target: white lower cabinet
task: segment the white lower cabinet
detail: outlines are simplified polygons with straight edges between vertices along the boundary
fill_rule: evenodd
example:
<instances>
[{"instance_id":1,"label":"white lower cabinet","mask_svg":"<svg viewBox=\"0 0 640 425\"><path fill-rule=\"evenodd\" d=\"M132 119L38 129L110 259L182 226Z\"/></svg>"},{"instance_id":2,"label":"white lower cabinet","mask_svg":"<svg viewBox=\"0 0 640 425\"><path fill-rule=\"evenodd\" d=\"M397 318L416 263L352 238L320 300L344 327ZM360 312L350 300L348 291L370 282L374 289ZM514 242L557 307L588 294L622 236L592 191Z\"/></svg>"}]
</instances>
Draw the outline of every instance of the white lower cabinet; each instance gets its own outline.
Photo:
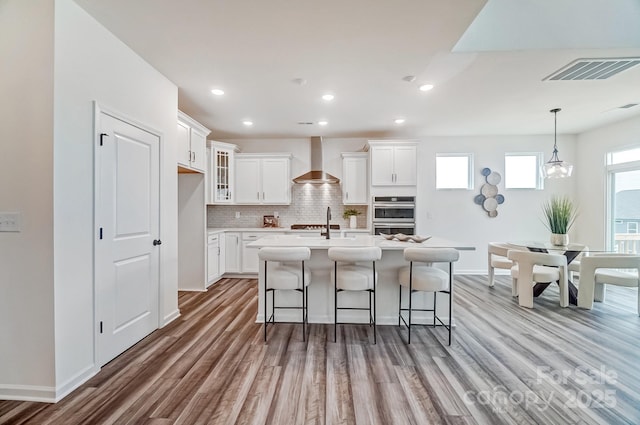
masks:
<instances>
[{"instance_id":1,"label":"white lower cabinet","mask_svg":"<svg viewBox=\"0 0 640 425\"><path fill-rule=\"evenodd\" d=\"M241 273L241 254L242 248L241 243L241 233L237 232L226 232L225 235L225 273Z\"/></svg>"},{"instance_id":2,"label":"white lower cabinet","mask_svg":"<svg viewBox=\"0 0 640 425\"><path fill-rule=\"evenodd\" d=\"M224 245L220 243L221 234L208 235L207 242L207 286L208 286L220 279L224 271Z\"/></svg>"}]
</instances>

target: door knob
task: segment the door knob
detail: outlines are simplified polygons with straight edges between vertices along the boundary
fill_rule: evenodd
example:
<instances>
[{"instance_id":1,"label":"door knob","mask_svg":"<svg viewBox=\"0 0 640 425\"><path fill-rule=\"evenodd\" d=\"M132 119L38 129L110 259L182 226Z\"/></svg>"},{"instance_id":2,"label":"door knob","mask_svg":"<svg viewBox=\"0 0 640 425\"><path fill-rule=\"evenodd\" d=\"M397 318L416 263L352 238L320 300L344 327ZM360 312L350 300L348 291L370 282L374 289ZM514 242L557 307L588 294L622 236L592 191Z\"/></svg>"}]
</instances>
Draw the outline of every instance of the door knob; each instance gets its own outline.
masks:
<instances>
[{"instance_id":1,"label":"door knob","mask_svg":"<svg viewBox=\"0 0 640 425\"><path fill-rule=\"evenodd\" d=\"M161 240L157 239L159 240L153 240L153 245L155 246L160 245L162 244Z\"/></svg>"}]
</instances>

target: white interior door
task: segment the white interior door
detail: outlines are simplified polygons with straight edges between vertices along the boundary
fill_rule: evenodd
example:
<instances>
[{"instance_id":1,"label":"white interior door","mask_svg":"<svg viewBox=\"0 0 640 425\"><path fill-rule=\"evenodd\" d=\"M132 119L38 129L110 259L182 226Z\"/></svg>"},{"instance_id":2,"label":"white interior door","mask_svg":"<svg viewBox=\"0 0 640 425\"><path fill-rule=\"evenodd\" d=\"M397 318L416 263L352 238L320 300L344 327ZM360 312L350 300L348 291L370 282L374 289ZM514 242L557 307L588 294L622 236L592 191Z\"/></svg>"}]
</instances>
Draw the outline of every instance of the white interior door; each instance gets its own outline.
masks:
<instances>
[{"instance_id":1,"label":"white interior door","mask_svg":"<svg viewBox=\"0 0 640 425\"><path fill-rule=\"evenodd\" d=\"M96 218L97 236L95 253L97 325L98 329L97 348L98 366L102 366L156 329L158 325L159 261L159 202L159 137L102 112L99 127L102 134L102 145L96 146Z\"/></svg>"}]
</instances>

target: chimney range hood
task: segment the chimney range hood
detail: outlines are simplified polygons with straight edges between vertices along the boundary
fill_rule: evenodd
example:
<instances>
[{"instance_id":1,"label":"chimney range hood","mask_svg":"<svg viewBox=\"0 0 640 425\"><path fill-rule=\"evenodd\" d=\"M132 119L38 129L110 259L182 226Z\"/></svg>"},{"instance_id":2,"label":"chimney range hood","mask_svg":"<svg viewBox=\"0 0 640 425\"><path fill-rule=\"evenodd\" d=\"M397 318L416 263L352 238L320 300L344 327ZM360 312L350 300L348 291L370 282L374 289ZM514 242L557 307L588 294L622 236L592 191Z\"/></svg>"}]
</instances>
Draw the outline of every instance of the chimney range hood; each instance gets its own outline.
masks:
<instances>
[{"instance_id":1,"label":"chimney range hood","mask_svg":"<svg viewBox=\"0 0 640 425\"><path fill-rule=\"evenodd\" d=\"M339 179L323 171L323 162L322 141L322 137L311 137L310 140L311 147L310 151L311 163L311 171L301 175L293 179L293 182L297 184L302 184L306 183L319 184L327 183L336 184L340 182Z\"/></svg>"}]
</instances>

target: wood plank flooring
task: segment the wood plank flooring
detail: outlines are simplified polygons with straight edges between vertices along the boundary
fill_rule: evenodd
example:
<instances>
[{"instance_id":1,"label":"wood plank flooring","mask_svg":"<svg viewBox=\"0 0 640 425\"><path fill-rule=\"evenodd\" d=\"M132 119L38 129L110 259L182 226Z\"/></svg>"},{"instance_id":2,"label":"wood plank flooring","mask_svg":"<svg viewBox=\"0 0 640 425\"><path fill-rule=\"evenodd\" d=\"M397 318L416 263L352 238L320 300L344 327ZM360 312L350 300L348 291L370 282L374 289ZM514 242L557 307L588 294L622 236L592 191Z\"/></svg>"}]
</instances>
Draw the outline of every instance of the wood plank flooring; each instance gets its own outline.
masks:
<instances>
[{"instance_id":1,"label":"wood plank flooring","mask_svg":"<svg viewBox=\"0 0 640 425\"><path fill-rule=\"evenodd\" d=\"M311 325L308 341L303 343L300 325L281 324L270 328L268 344L263 343L261 324L254 324L257 302L256 280L225 278L205 293L179 293L180 319L157 331L105 366L100 373L57 404L0 401L0 424L428 424L640 424L640 319L636 313L637 289L609 288L606 303L597 303L593 311L559 307L557 288L550 288L534 302L534 310L521 309L510 295L510 281L504 276L498 277L495 289L486 287L486 276L456 276L455 326L452 347L446 346L446 329L418 327L412 333L412 345L404 345L405 332L394 326L378 326L378 345L373 345L369 326L339 325L338 343L333 343L332 325Z\"/></svg>"}]
</instances>

